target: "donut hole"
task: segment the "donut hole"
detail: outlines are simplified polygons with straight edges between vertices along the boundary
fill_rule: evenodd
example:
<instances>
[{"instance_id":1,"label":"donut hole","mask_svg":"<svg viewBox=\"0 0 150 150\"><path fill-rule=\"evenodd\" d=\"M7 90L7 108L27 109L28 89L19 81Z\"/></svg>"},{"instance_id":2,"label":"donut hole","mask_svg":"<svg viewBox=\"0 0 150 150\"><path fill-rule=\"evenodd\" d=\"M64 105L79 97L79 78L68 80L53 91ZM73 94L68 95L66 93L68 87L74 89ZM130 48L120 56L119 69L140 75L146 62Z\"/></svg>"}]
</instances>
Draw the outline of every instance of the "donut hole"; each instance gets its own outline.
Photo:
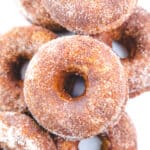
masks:
<instances>
[{"instance_id":1,"label":"donut hole","mask_svg":"<svg viewBox=\"0 0 150 150\"><path fill-rule=\"evenodd\" d=\"M93 137L92 137L85 139L84 139L79 142L78 149L81 150L103 150L102 147L102 140L97 136Z\"/></svg>"},{"instance_id":2,"label":"donut hole","mask_svg":"<svg viewBox=\"0 0 150 150\"><path fill-rule=\"evenodd\" d=\"M129 55L127 48L124 46L118 41L113 41L112 44L112 51L113 49L114 53L118 54L116 55L122 59L127 58Z\"/></svg>"},{"instance_id":3,"label":"donut hole","mask_svg":"<svg viewBox=\"0 0 150 150\"><path fill-rule=\"evenodd\" d=\"M11 72L12 72L11 76L13 80L18 80L16 81L24 80L25 74L29 61L29 59L25 57L21 56L19 56L16 60L16 61L11 64L11 70L12 68Z\"/></svg>"},{"instance_id":4,"label":"donut hole","mask_svg":"<svg viewBox=\"0 0 150 150\"><path fill-rule=\"evenodd\" d=\"M66 93L73 98L79 97L83 95L84 95L85 91L85 81L84 79L80 74L76 73L68 73L65 75L63 88L65 92Z\"/></svg>"},{"instance_id":5,"label":"donut hole","mask_svg":"<svg viewBox=\"0 0 150 150\"><path fill-rule=\"evenodd\" d=\"M117 41L113 41L112 44L112 50L121 58L119 59L132 58L135 56L136 43L136 40L132 37L129 36L129 37L124 36L124 39L121 39Z\"/></svg>"},{"instance_id":6,"label":"donut hole","mask_svg":"<svg viewBox=\"0 0 150 150\"><path fill-rule=\"evenodd\" d=\"M62 71L57 78L57 90L61 96L65 98L66 99L70 100L70 98L73 99L78 98L84 95L86 91L86 80L85 76L77 71L72 71L68 70L70 71Z\"/></svg>"}]
</instances>

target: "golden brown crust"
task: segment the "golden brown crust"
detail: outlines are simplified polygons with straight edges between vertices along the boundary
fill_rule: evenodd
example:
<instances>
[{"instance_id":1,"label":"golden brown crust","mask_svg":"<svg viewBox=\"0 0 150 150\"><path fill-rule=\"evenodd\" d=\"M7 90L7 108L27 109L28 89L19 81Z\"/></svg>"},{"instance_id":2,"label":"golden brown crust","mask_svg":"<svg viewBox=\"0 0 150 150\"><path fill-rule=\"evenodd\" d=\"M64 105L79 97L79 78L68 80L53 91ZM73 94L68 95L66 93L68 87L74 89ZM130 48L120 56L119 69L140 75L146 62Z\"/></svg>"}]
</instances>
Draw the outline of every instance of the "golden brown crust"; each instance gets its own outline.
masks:
<instances>
[{"instance_id":1,"label":"golden brown crust","mask_svg":"<svg viewBox=\"0 0 150 150\"><path fill-rule=\"evenodd\" d=\"M51 17L47 12L45 8L43 6L41 2L41 0L17 0L18 2L19 4L20 2L20 7L23 9L21 10L25 17L30 21L36 25L41 25L39 26L45 27L51 30L56 31L63 31L64 29L64 28L60 26L60 25L53 21Z\"/></svg>"},{"instance_id":2,"label":"golden brown crust","mask_svg":"<svg viewBox=\"0 0 150 150\"><path fill-rule=\"evenodd\" d=\"M40 27L32 26L28 27L18 27L11 30L11 31L4 35L0 37L0 52L1 50L0 57L0 110L3 111L16 111L23 112L26 110L26 106L24 102L23 91L23 81L17 78L16 76L17 68L18 64L19 64L25 59L30 60L35 52L37 52L38 48L43 44L52 39L56 38L55 34L47 30Z\"/></svg>"},{"instance_id":3,"label":"golden brown crust","mask_svg":"<svg viewBox=\"0 0 150 150\"><path fill-rule=\"evenodd\" d=\"M0 112L0 147L4 149L17 150L57 150L53 141L50 137L48 133L46 133L39 128L32 119L25 115L17 113L11 112Z\"/></svg>"},{"instance_id":4,"label":"golden brown crust","mask_svg":"<svg viewBox=\"0 0 150 150\"><path fill-rule=\"evenodd\" d=\"M150 58L149 60L150 54L150 13L149 13L145 10L141 8L137 8L130 18L129 18L128 22L126 22L124 26L125 28L125 34L124 38L120 39L123 44L127 44L128 48L130 52L130 56L129 58L122 61L122 62L126 69L129 77L128 81L129 83L129 91L130 97L134 97L143 92L150 90L150 75L149 77L150 71Z\"/></svg>"},{"instance_id":5,"label":"golden brown crust","mask_svg":"<svg viewBox=\"0 0 150 150\"><path fill-rule=\"evenodd\" d=\"M111 144L111 150L137 150L137 140L136 131L134 126L131 120L127 114L125 113L124 112L121 118L118 123L114 126L113 127L109 127L108 130L107 136Z\"/></svg>"},{"instance_id":6,"label":"golden brown crust","mask_svg":"<svg viewBox=\"0 0 150 150\"><path fill-rule=\"evenodd\" d=\"M56 134L66 138L79 139L95 135L101 132L109 125L117 119L125 105L127 94L127 90L126 79L123 68L117 56L111 52L111 49L104 44L87 36L72 36L68 37L63 37L52 41L43 46L33 58L29 65L26 75L24 92L25 94L25 99L29 109L35 118L43 127ZM79 74L84 77L85 81L86 88L86 92L81 97L73 98L66 93L63 88L64 76L69 72L74 72L75 74Z\"/></svg>"},{"instance_id":7,"label":"golden brown crust","mask_svg":"<svg viewBox=\"0 0 150 150\"><path fill-rule=\"evenodd\" d=\"M93 0L91 1L83 0L79 2L75 0L43 0L43 3L48 12L50 13L52 18L57 22L68 29L68 30L73 31L78 33L91 34L96 34L98 33L111 31L111 30L116 28L122 24L129 16L132 12L133 8L136 6L137 0Z\"/></svg>"},{"instance_id":8,"label":"golden brown crust","mask_svg":"<svg viewBox=\"0 0 150 150\"><path fill-rule=\"evenodd\" d=\"M56 137L56 142L57 150L78 150L78 147L79 141L72 141L66 140L62 139L64 138Z\"/></svg>"},{"instance_id":9,"label":"golden brown crust","mask_svg":"<svg viewBox=\"0 0 150 150\"><path fill-rule=\"evenodd\" d=\"M102 37L97 38L106 41L106 43L110 46L111 46L110 41L115 40L119 41L121 43L128 49L129 53L129 57L125 59L121 59L122 63L123 64L128 75L129 89L129 94L131 98L136 96L146 91L150 91L150 75L149 77L150 71L150 58L149 60L150 54L150 13L145 10L142 8L136 8L133 13L127 21L120 27L112 32L108 33L103 33Z\"/></svg>"},{"instance_id":10,"label":"golden brown crust","mask_svg":"<svg viewBox=\"0 0 150 150\"><path fill-rule=\"evenodd\" d=\"M137 139L136 132L134 126L131 121L131 120L126 113L123 113L120 120L119 121L115 126L111 127L109 127L105 133L99 135L100 138L102 143L100 150L137 150ZM79 141L68 141L63 139L59 137L57 137L56 143L58 150L79 150L78 147Z\"/></svg>"}]
</instances>

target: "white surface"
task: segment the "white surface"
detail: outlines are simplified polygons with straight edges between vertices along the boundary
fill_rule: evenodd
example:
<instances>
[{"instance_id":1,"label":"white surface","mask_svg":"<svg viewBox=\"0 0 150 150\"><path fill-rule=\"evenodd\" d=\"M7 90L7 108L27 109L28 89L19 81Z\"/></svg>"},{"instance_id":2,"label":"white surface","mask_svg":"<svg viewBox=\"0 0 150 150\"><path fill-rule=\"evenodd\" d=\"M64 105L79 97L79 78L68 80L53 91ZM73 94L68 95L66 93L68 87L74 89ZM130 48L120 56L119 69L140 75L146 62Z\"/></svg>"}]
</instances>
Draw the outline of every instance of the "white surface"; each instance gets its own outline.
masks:
<instances>
[{"instance_id":1,"label":"white surface","mask_svg":"<svg viewBox=\"0 0 150 150\"><path fill-rule=\"evenodd\" d=\"M134 123L137 130L138 140L138 144L139 150L150 150L149 138L150 130L150 116L149 118L150 110L150 92L147 92L135 98L136 99L129 100L127 107L127 111L132 119ZM9 30L14 26L27 25L29 24L19 12L18 8L16 8L16 5L15 5L13 0L1 0L0 3L0 34L4 33ZM143 6L145 8L150 10L150 1L148 0L139 0L139 5Z\"/></svg>"},{"instance_id":2,"label":"white surface","mask_svg":"<svg viewBox=\"0 0 150 150\"><path fill-rule=\"evenodd\" d=\"M79 149L80 150L100 150L101 145L102 145L101 141L99 137L95 136L96 137L93 137L81 140L78 147Z\"/></svg>"}]
</instances>

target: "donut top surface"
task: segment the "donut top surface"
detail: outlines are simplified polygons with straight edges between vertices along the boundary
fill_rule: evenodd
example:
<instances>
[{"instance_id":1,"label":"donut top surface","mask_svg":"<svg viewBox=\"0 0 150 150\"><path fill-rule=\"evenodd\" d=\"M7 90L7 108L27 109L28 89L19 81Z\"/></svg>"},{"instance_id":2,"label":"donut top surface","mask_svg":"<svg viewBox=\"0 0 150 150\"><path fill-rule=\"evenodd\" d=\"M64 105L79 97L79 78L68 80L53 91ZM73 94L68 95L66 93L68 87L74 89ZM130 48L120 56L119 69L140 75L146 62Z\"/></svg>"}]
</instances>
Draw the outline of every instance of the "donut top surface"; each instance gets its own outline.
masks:
<instances>
[{"instance_id":1,"label":"donut top surface","mask_svg":"<svg viewBox=\"0 0 150 150\"><path fill-rule=\"evenodd\" d=\"M53 20L48 12L47 12L42 3L41 0L17 0L19 5L22 9L21 10L22 12L25 16L26 17L33 23L37 25L39 25L47 28L54 31L60 31L64 29L58 24L54 21Z\"/></svg>"},{"instance_id":2,"label":"donut top surface","mask_svg":"<svg viewBox=\"0 0 150 150\"><path fill-rule=\"evenodd\" d=\"M89 34L94 34L103 32L107 31L111 31L111 30L116 28L122 24L129 16L132 12L133 8L136 6L137 0L89 0L91 1L85 0L80 1L74 0L43 0L44 5L47 10L51 15L52 18L57 22L68 29L68 30L80 33Z\"/></svg>"},{"instance_id":3,"label":"donut top surface","mask_svg":"<svg viewBox=\"0 0 150 150\"><path fill-rule=\"evenodd\" d=\"M64 37L53 40L41 47L37 54L33 58L30 63L26 74L24 91L26 104L27 104L29 109L37 121L45 128L54 133L66 138L79 139L95 135L102 131L109 125L117 119L125 104L127 95L127 90L126 79L123 68L118 58L111 50L111 49L104 44L87 36L71 36L69 37ZM83 94L77 97L72 97L66 90L65 85L66 81L69 81L71 75L80 76L85 80L85 89Z\"/></svg>"}]
</instances>

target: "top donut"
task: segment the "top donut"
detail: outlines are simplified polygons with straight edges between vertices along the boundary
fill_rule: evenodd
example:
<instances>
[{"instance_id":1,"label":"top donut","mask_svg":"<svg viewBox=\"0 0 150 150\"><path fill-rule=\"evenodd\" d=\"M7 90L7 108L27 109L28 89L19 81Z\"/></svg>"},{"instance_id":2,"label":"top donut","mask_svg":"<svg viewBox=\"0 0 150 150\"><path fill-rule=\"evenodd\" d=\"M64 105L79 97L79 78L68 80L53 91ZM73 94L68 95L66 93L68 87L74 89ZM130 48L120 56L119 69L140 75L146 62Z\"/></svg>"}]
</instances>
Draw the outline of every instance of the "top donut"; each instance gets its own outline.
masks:
<instances>
[{"instance_id":1,"label":"top donut","mask_svg":"<svg viewBox=\"0 0 150 150\"><path fill-rule=\"evenodd\" d=\"M132 12L133 8L137 5L137 0L84 0L80 1L76 0L43 0L43 3L46 9L47 9L51 16L56 22L65 27L69 30L75 32L85 34L95 34L103 32L110 31L116 28L122 24L129 16Z\"/></svg>"}]
</instances>

